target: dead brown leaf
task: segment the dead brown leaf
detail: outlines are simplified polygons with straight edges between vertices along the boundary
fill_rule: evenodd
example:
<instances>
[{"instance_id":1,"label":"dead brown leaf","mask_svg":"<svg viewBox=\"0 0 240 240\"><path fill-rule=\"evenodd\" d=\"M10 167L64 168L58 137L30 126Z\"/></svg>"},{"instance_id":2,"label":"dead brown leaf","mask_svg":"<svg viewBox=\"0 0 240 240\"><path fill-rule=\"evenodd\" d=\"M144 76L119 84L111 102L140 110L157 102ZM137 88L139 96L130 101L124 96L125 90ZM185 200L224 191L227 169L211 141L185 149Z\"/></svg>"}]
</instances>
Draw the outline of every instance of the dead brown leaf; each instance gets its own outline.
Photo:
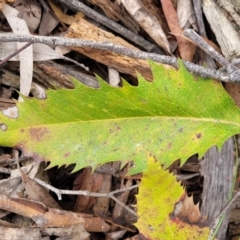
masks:
<instances>
[{"instance_id":1,"label":"dead brown leaf","mask_svg":"<svg viewBox=\"0 0 240 240\"><path fill-rule=\"evenodd\" d=\"M95 172L93 174L91 168L85 168L79 175L76 179L74 183L75 185L74 190L82 190L92 192L98 192L101 187L103 183L102 175ZM74 210L76 212L90 212L90 208L95 204L96 204L96 197L84 196L79 195L75 205Z\"/></svg>"},{"instance_id":2,"label":"dead brown leaf","mask_svg":"<svg viewBox=\"0 0 240 240\"><path fill-rule=\"evenodd\" d=\"M204 217L202 216L199 208L199 204L197 204L195 205L193 201L193 196L190 197L189 198L185 192L179 201L177 202L174 207L174 211L170 214L171 219L173 219L177 218L183 222L190 224L193 224L201 226L205 226L209 224L207 221L206 217Z\"/></svg>"},{"instance_id":3,"label":"dead brown leaf","mask_svg":"<svg viewBox=\"0 0 240 240\"><path fill-rule=\"evenodd\" d=\"M172 4L171 0L161 0L163 11L165 15L166 19L172 35L174 35L176 38L178 43L178 47L181 58L188 61L192 61L194 55L196 50L196 48L195 44L194 44L185 37L183 35L183 30L179 25L177 14L177 13Z\"/></svg>"},{"instance_id":4,"label":"dead brown leaf","mask_svg":"<svg viewBox=\"0 0 240 240\"><path fill-rule=\"evenodd\" d=\"M30 200L39 201L41 202L48 207L54 208L61 209L61 208L58 204L54 199L44 187L40 185L32 179L30 178L19 168L22 178L22 181L28 195L28 197Z\"/></svg>"},{"instance_id":5,"label":"dead brown leaf","mask_svg":"<svg viewBox=\"0 0 240 240\"><path fill-rule=\"evenodd\" d=\"M109 231L110 227L104 220L99 217L94 217L91 215L69 212L71 211L65 211L51 208L47 208L44 204L34 201L26 199L19 198L15 198L7 197L3 195L0 195L0 208L23 216L31 218L36 224L39 227L58 227L69 226L77 224L82 224L88 232L105 232Z\"/></svg>"}]
</instances>

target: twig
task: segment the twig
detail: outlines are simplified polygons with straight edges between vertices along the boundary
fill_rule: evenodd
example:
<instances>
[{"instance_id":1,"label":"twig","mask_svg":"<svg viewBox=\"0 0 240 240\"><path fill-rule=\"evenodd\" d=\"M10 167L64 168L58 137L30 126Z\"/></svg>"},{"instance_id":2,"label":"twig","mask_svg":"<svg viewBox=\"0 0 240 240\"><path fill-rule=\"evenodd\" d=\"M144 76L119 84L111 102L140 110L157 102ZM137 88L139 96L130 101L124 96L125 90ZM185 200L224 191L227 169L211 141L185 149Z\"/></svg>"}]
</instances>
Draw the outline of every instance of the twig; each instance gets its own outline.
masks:
<instances>
[{"instance_id":1,"label":"twig","mask_svg":"<svg viewBox=\"0 0 240 240\"><path fill-rule=\"evenodd\" d=\"M13 57L15 56L25 49L29 46L33 44L30 42L29 42L17 50L15 51L7 57L0 62L0 66L1 66Z\"/></svg>"},{"instance_id":2,"label":"twig","mask_svg":"<svg viewBox=\"0 0 240 240\"><path fill-rule=\"evenodd\" d=\"M35 181L39 184L48 189L52 191L57 195L59 200L63 199L62 198L61 194L75 195L79 195L95 197L108 197L112 199L117 202L117 203L123 207L128 211L133 214L133 215L138 217L136 213L130 208L116 198L114 195L125 191L129 191L133 189L138 187L138 185L133 185L133 186L122 189L120 189L113 191L109 193L96 193L87 191L79 190L78 191L68 190L58 189L52 186L37 178L34 178Z\"/></svg>"},{"instance_id":3,"label":"twig","mask_svg":"<svg viewBox=\"0 0 240 240\"><path fill-rule=\"evenodd\" d=\"M206 53L208 54L219 63L224 67L226 67L226 71L231 75L234 74L238 74L235 72L239 70L239 69L225 58L219 53L211 46L198 35L194 30L190 29L185 29L187 30L184 30L183 34L194 42L199 47Z\"/></svg>"},{"instance_id":4,"label":"twig","mask_svg":"<svg viewBox=\"0 0 240 240\"><path fill-rule=\"evenodd\" d=\"M138 185L133 185L133 186L122 189L118 189L109 193L97 193L81 190L76 191L70 190L68 190L58 189L46 183L40 179L36 178L34 178L35 181L42 186L56 193L57 196L60 201L62 198L62 194L75 195L81 195L95 197L108 197L112 199L117 202L117 203L135 216L138 217L138 216L135 211L134 211L123 203L124 202L119 201L114 195L122 192L129 191L133 189L138 187ZM21 174L23 173L21 167L20 169L18 158L19 154L18 150L14 150L13 154L17 161L16 160L18 168Z\"/></svg>"},{"instance_id":5,"label":"twig","mask_svg":"<svg viewBox=\"0 0 240 240\"><path fill-rule=\"evenodd\" d=\"M147 41L143 38L123 27L119 24L104 16L98 13L92 9L88 7L79 1L75 0L55 0L55 2L58 2L68 7L72 10L76 11L80 11L87 15L87 16L100 23L112 30L123 36L129 40L135 43L143 48L149 52L156 52L163 53L163 52L158 46Z\"/></svg>"},{"instance_id":6,"label":"twig","mask_svg":"<svg viewBox=\"0 0 240 240\"><path fill-rule=\"evenodd\" d=\"M33 36L31 35L12 35L0 34L0 42L27 42L40 43L52 46L69 46L86 47L95 49L99 49L111 51L115 53L120 54L134 58L147 60L148 59L164 64L170 65L176 68L178 68L177 58L158 54L145 52L143 51L132 49L106 42L101 43L94 41L90 41L77 39L58 37ZM203 67L192 63L187 61L183 61L184 64L188 71L194 74L199 75L205 78L211 78L219 80L225 82L240 82L240 75L233 75L219 71L214 70Z\"/></svg>"},{"instance_id":7,"label":"twig","mask_svg":"<svg viewBox=\"0 0 240 240\"><path fill-rule=\"evenodd\" d=\"M187 180L200 175L199 173L195 173L191 174L177 174L176 177L177 181L180 181Z\"/></svg>"}]
</instances>

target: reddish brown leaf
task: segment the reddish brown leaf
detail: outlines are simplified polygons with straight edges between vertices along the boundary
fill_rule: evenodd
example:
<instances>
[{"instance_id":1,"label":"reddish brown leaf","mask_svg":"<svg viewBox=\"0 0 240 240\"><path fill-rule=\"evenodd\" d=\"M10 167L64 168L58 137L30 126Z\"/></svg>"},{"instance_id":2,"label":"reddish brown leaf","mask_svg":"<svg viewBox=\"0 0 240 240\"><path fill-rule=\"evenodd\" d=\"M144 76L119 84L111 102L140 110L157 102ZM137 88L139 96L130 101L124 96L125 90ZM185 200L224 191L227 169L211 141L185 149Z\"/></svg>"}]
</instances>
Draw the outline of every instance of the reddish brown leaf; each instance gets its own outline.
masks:
<instances>
[{"instance_id":1,"label":"reddish brown leaf","mask_svg":"<svg viewBox=\"0 0 240 240\"><path fill-rule=\"evenodd\" d=\"M176 37L181 58L185 60L192 61L194 55L196 50L196 46L189 40L185 37L183 35L183 30L179 25L177 14L177 13L172 4L171 0L161 0L163 11L165 15L166 19L172 35L174 35Z\"/></svg>"}]
</instances>

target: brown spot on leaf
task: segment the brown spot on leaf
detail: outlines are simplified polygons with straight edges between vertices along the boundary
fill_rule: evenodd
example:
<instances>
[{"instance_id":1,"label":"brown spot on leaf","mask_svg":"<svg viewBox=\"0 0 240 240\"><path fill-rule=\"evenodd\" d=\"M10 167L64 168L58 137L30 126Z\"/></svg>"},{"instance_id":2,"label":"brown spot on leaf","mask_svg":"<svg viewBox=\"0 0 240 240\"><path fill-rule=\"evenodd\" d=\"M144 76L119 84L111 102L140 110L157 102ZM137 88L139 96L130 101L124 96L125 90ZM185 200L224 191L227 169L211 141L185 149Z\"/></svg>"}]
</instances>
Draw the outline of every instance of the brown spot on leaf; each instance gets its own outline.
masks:
<instances>
[{"instance_id":1,"label":"brown spot on leaf","mask_svg":"<svg viewBox=\"0 0 240 240\"><path fill-rule=\"evenodd\" d=\"M68 152L64 154L64 158L65 158L69 157L71 153L69 152Z\"/></svg>"},{"instance_id":2,"label":"brown spot on leaf","mask_svg":"<svg viewBox=\"0 0 240 240\"><path fill-rule=\"evenodd\" d=\"M37 141L41 141L44 136L48 133L49 133L49 130L45 127L40 127L38 128L31 128L29 131L31 139Z\"/></svg>"},{"instance_id":3,"label":"brown spot on leaf","mask_svg":"<svg viewBox=\"0 0 240 240\"><path fill-rule=\"evenodd\" d=\"M114 124L112 128L110 129L110 133L116 133L115 135L116 137L117 133L121 130L121 128L118 124Z\"/></svg>"},{"instance_id":4,"label":"brown spot on leaf","mask_svg":"<svg viewBox=\"0 0 240 240\"><path fill-rule=\"evenodd\" d=\"M167 146L167 150L170 150L172 146L172 143L170 141Z\"/></svg>"},{"instance_id":5,"label":"brown spot on leaf","mask_svg":"<svg viewBox=\"0 0 240 240\"><path fill-rule=\"evenodd\" d=\"M196 76L194 76L194 81L198 81L198 77Z\"/></svg>"},{"instance_id":6,"label":"brown spot on leaf","mask_svg":"<svg viewBox=\"0 0 240 240\"><path fill-rule=\"evenodd\" d=\"M122 129L121 128L118 124L116 124L114 125L116 130L118 131Z\"/></svg>"},{"instance_id":7,"label":"brown spot on leaf","mask_svg":"<svg viewBox=\"0 0 240 240\"><path fill-rule=\"evenodd\" d=\"M199 139L203 136L202 135L201 133L197 133L196 135L197 139Z\"/></svg>"}]
</instances>

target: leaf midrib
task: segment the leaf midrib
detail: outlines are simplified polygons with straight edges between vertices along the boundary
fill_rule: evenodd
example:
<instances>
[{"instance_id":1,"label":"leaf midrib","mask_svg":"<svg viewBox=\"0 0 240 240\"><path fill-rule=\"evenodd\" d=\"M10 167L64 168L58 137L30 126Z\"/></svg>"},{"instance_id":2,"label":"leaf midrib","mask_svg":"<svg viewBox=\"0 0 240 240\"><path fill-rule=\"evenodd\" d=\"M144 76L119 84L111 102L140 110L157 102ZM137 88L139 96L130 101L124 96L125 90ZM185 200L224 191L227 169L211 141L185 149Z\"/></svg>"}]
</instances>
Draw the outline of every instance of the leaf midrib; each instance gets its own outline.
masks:
<instances>
[{"instance_id":1,"label":"leaf midrib","mask_svg":"<svg viewBox=\"0 0 240 240\"><path fill-rule=\"evenodd\" d=\"M36 124L33 126L26 127L14 129L12 131L18 130L21 129L28 129L42 127L46 127L58 125L61 126L61 125L74 124L102 122L120 122L126 120L126 121L131 120L129 121L136 120L134 121L141 119L163 119L166 121L167 119L172 120L176 120L174 121L180 120L184 120L192 122L207 122L212 123L229 125L234 126L239 126L240 128L240 123L232 121L223 120L219 119L207 118L185 117L181 117L161 116L145 116L143 117L134 117L120 118L102 119L88 120L84 121L84 120L75 121L71 122L72 121L66 122L53 123L38 125Z\"/></svg>"}]
</instances>

